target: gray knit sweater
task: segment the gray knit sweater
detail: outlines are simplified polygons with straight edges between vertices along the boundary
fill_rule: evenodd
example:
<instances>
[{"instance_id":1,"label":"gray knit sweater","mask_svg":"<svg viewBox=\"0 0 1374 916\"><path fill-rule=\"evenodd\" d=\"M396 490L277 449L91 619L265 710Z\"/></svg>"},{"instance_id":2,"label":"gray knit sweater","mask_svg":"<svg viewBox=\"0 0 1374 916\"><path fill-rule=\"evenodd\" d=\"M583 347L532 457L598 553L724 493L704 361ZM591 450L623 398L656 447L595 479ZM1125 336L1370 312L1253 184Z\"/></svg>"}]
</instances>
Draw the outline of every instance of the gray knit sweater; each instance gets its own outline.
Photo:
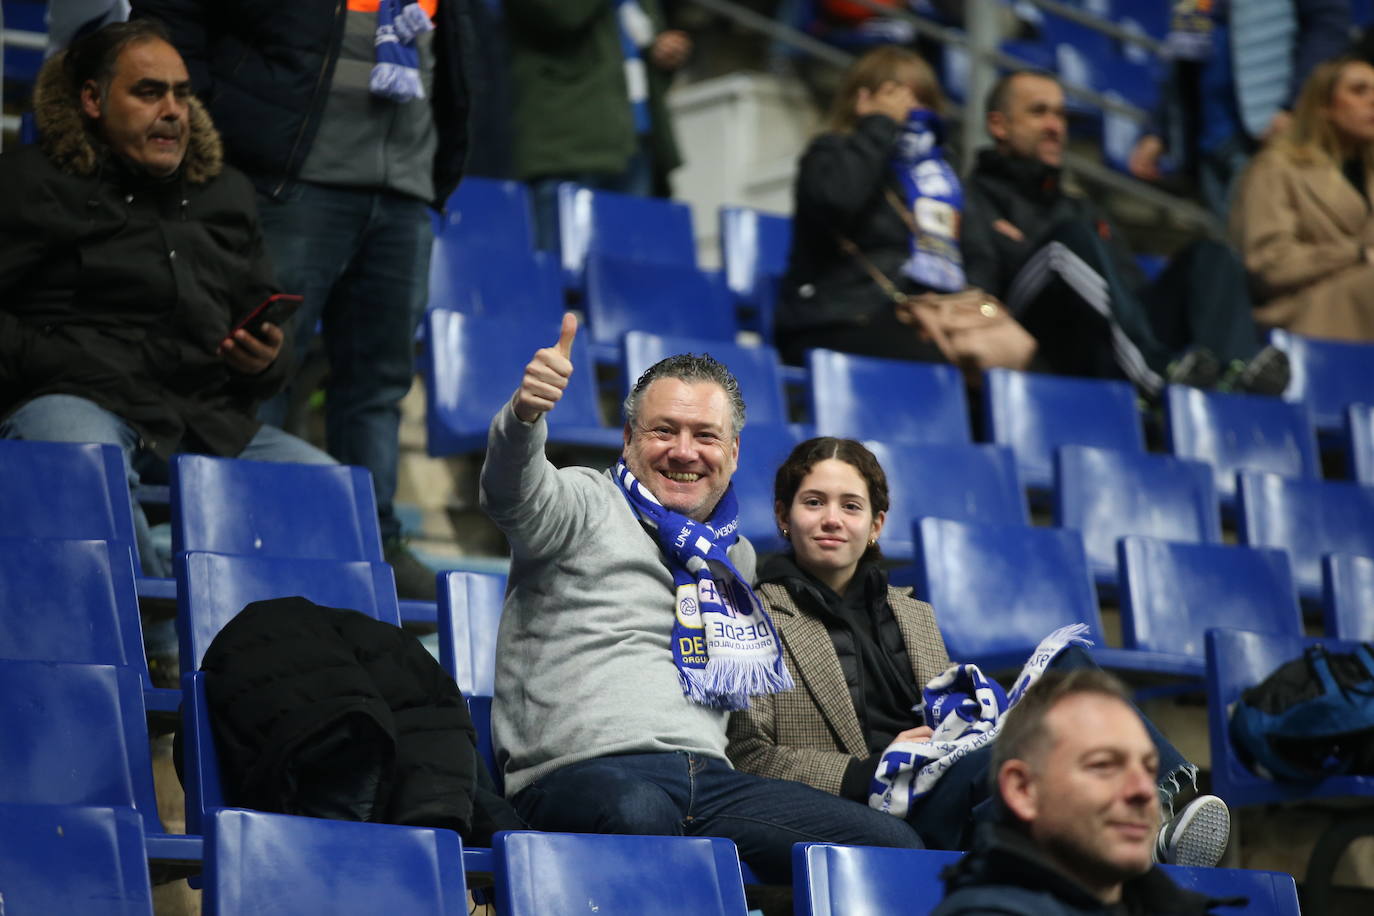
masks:
<instances>
[{"instance_id":1,"label":"gray knit sweater","mask_svg":"<svg viewBox=\"0 0 1374 916\"><path fill-rule=\"evenodd\" d=\"M543 776L573 762L612 754L687 751L725 760L726 713L688 702L681 690L670 644L674 613L673 579L656 541L641 525L609 473L583 468L556 469L543 456L547 430L543 418L530 425L517 419L509 402L493 420L481 481L481 505L508 538L513 553L509 584L499 631L492 729L509 796ZM756 566L753 547L742 537L728 553L737 570L752 583Z\"/></svg>"}]
</instances>

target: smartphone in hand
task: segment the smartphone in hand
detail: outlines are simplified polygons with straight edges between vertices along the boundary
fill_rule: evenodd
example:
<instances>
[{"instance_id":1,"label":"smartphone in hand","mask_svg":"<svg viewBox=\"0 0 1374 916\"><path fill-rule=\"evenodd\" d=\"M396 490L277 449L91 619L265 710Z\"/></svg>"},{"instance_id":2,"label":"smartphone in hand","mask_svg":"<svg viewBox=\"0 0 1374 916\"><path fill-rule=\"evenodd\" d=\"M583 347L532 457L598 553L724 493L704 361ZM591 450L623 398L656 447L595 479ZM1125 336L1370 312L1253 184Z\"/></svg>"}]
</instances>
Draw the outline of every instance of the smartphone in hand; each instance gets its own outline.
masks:
<instances>
[{"instance_id":1,"label":"smartphone in hand","mask_svg":"<svg viewBox=\"0 0 1374 916\"><path fill-rule=\"evenodd\" d=\"M231 339L238 330L246 330L257 338L262 339L262 325L267 322L282 328L303 302L303 297L295 294L277 293L270 296L255 308L230 331L228 335Z\"/></svg>"}]
</instances>

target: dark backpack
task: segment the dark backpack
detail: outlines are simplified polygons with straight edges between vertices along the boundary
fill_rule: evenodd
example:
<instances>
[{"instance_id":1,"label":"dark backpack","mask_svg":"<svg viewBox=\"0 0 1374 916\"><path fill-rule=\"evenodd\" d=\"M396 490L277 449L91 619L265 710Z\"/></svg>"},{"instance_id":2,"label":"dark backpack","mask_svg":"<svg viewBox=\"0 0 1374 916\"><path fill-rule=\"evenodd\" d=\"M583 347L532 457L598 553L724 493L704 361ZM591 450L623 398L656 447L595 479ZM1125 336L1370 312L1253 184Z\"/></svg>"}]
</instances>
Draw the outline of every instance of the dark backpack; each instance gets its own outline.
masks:
<instances>
[{"instance_id":1,"label":"dark backpack","mask_svg":"<svg viewBox=\"0 0 1374 916\"><path fill-rule=\"evenodd\" d=\"M1353 652L1332 651L1319 644L1308 648L1302 657L1284 663L1259 684L1244 691L1230 716L1230 735L1242 760L1260 775L1277 780L1311 782L1331 776L1351 774L1374 774L1374 653L1370 644L1353 644Z\"/></svg>"}]
</instances>

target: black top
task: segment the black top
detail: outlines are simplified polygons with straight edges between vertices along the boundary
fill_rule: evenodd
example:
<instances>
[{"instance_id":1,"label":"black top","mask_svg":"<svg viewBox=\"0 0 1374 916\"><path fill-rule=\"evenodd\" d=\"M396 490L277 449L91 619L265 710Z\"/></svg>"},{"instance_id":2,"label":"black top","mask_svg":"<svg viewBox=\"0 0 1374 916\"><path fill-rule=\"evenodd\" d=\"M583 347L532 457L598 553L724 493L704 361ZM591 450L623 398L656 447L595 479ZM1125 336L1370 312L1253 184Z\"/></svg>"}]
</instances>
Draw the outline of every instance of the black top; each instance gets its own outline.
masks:
<instances>
[{"instance_id":1,"label":"black top","mask_svg":"<svg viewBox=\"0 0 1374 916\"><path fill-rule=\"evenodd\" d=\"M1369 201L1364 160L1360 155L1346 159L1343 163L1342 170L1345 176L1359 193L1367 208L1371 206Z\"/></svg>"},{"instance_id":2,"label":"black top","mask_svg":"<svg viewBox=\"0 0 1374 916\"><path fill-rule=\"evenodd\" d=\"M853 762L844 776L841 795L862 800L867 798L869 780L877 764L877 757L887 748L898 733L920 724L920 717L911 710L921 697L898 623L887 600L888 575L877 561L862 562L842 596L796 565L791 553L770 558L759 571L760 582L782 582L800 607L823 621L833 642L871 758Z\"/></svg>"}]
</instances>

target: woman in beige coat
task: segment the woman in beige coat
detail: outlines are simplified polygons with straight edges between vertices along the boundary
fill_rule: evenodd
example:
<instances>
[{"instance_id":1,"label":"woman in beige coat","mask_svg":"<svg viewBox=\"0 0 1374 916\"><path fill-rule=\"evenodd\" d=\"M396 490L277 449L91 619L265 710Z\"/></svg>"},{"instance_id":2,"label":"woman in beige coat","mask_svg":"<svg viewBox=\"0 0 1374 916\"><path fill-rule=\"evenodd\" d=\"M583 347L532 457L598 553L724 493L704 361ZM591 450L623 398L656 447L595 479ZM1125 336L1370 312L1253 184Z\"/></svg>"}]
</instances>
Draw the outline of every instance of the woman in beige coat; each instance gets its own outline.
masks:
<instances>
[{"instance_id":1,"label":"woman in beige coat","mask_svg":"<svg viewBox=\"0 0 1374 916\"><path fill-rule=\"evenodd\" d=\"M1369 193L1374 189L1374 66L1347 56L1318 65L1302 88L1290 129L1255 160L1247 172L1231 214L1231 230L1255 285L1256 317L1261 324L1319 337L1374 341L1374 214Z\"/></svg>"}]
</instances>

